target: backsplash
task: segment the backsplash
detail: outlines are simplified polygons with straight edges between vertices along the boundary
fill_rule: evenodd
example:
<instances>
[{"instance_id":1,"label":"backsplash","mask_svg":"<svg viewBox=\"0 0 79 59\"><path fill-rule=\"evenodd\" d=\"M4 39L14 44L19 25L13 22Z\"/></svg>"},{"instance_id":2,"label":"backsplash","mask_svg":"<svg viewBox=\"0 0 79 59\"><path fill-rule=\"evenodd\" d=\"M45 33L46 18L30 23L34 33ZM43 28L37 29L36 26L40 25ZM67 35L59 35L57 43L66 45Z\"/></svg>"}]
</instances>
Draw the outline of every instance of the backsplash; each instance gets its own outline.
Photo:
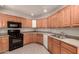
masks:
<instances>
[{"instance_id":1,"label":"backsplash","mask_svg":"<svg viewBox=\"0 0 79 59\"><path fill-rule=\"evenodd\" d=\"M21 31L22 32L33 31L35 31L35 29L29 28L24 28L20 29Z\"/></svg>"},{"instance_id":2,"label":"backsplash","mask_svg":"<svg viewBox=\"0 0 79 59\"><path fill-rule=\"evenodd\" d=\"M8 30L8 28L0 28L0 34L7 34ZM28 28L21 28L21 30L20 28L21 32L33 31L36 29Z\"/></svg>"},{"instance_id":3,"label":"backsplash","mask_svg":"<svg viewBox=\"0 0 79 59\"><path fill-rule=\"evenodd\" d=\"M0 29L0 34L7 34L7 29L3 28L5 29Z\"/></svg>"},{"instance_id":4,"label":"backsplash","mask_svg":"<svg viewBox=\"0 0 79 59\"><path fill-rule=\"evenodd\" d=\"M41 31L46 32L59 33L64 32L65 34L75 36L79 36L79 28L66 28L54 29L42 29L30 28L24 28L20 29L21 31L21 32L34 31ZM4 34L8 32L6 31L9 29L7 29L3 28L5 29L0 29L0 34Z\"/></svg>"},{"instance_id":5,"label":"backsplash","mask_svg":"<svg viewBox=\"0 0 79 59\"><path fill-rule=\"evenodd\" d=\"M55 29L37 29L37 31L46 31L54 33L59 33L63 32L68 35L77 36L79 36L79 28L63 28L57 29L59 28Z\"/></svg>"}]
</instances>

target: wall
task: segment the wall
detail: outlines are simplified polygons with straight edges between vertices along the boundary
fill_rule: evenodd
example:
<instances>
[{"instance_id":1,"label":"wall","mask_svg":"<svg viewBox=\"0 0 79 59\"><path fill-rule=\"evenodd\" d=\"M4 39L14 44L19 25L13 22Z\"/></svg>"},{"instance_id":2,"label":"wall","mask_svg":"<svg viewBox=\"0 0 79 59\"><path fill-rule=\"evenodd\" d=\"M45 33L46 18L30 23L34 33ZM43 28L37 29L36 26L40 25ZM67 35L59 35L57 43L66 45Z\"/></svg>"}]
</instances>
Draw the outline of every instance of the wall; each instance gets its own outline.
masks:
<instances>
[{"instance_id":1,"label":"wall","mask_svg":"<svg viewBox=\"0 0 79 59\"><path fill-rule=\"evenodd\" d=\"M79 28L62 28L58 29L37 29L37 31L46 31L54 33L59 33L63 32L68 35L79 36Z\"/></svg>"}]
</instances>

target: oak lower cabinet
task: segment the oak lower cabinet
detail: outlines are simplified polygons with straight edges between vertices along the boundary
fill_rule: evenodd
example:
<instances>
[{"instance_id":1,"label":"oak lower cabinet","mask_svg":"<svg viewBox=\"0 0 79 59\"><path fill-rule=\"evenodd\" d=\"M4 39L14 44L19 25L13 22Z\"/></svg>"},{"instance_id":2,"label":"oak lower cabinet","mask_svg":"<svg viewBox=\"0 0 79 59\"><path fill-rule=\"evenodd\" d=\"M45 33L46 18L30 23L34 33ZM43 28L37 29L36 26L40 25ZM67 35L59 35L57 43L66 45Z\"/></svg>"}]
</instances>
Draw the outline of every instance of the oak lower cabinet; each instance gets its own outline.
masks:
<instances>
[{"instance_id":1,"label":"oak lower cabinet","mask_svg":"<svg viewBox=\"0 0 79 59\"><path fill-rule=\"evenodd\" d=\"M48 38L48 49L52 54L53 52L53 38L49 37Z\"/></svg>"},{"instance_id":2,"label":"oak lower cabinet","mask_svg":"<svg viewBox=\"0 0 79 59\"><path fill-rule=\"evenodd\" d=\"M79 48L75 46L70 44L57 39L52 37L48 36L48 50L53 54L79 54Z\"/></svg>"},{"instance_id":3,"label":"oak lower cabinet","mask_svg":"<svg viewBox=\"0 0 79 59\"><path fill-rule=\"evenodd\" d=\"M24 46L25 44L34 43L38 43L43 44L43 34L35 33L24 33L24 41L23 39Z\"/></svg>"},{"instance_id":4,"label":"oak lower cabinet","mask_svg":"<svg viewBox=\"0 0 79 59\"><path fill-rule=\"evenodd\" d=\"M38 43L43 44L43 34L35 33L33 33L33 43Z\"/></svg>"},{"instance_id":5,"label":"oak lower cabinet","mask_svg":"<svg viewBox=\"0 0 79 59\"><path fill-rule=\"evenodd\" d=\"M53 53L56 54L60 54L61 52L60 48L61 49L60 43L62 43L58 40L53 38Z\"/></svg>"},{"instance_id":6,"label":"oak lower cabinet","mask_svg":"<svg viewBox=\"0 0 79 59\"><path fill-rule=\"evenodd\" d=\"M60 54L61 53L60 48L60 41L50 37L48 37L48 49L51 53L56 54Z\"/></svg>"},{"instance_id":7,"label":"oak lower cabinet","mask_svg":"<svg viewBox=\"0 0 79 59\"><path fill-rule=\"evenodd\" d=\"M32 33L24 33L23 40L23 44L25 44L23 45L28 44L33 42Z\"/></svg>"},{"instance_id":8,"label":"oak lower cabinet","mask_svg":"<svg viewBox=\"0 0 79 59\"><path fill-rule=\"evenodd\" d=\"M74 46L66 43L65 42L61 42L61 54L77 54L77 47Z\"/></svg>"},{"instance_id":9,"label":"oak lower cabinet","mask_svg":"<svg viewBox=\"0 0 79 59\"><path fill-rule=\"evenodd\" d=\"M3 36L1 37L0 38L0 53L2 53L9 50L9 41L8 36Z\"/></svg>"}]
</instances>

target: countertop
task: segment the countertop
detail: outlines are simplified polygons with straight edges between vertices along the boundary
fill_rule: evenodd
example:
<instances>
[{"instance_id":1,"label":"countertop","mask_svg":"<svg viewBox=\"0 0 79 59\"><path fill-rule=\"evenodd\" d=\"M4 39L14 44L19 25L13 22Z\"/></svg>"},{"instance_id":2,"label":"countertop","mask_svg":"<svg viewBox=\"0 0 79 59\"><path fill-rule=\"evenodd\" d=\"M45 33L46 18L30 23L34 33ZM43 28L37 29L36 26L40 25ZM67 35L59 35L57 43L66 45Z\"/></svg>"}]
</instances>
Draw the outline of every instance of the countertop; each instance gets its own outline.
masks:
<instances>
[{"instance_id":1,"label":"countertop","mask_svg":"<svg viewBox=\"0 0 79 59\"><path fill-rule=\"evenodd\" d=\"M31 33L35 33L46 34L51 37L61 41L65 42L69 44L74 45L74 46L79 48L79 40L68 38L63 38L63 39L55 37L56 36L51 36L54 34L50 32L37 31L25 31L27 32L22 32L23 34L26 33L30 32ZM9 36L7 33L3 33L5 34L0 34L0 37Z\"/></svg>"},{"instance_id":2,"label":"countertop","mask_svg":"<svg viewBox=\"0 0 79 59\"><path fill-rule=\"evenodd\" d=\"M63 39L55 37L51 35L48 35L51 37L56 39L67 43L79 48L79 40L68 38L63 38Z\"/></svg>"}]
</instances>

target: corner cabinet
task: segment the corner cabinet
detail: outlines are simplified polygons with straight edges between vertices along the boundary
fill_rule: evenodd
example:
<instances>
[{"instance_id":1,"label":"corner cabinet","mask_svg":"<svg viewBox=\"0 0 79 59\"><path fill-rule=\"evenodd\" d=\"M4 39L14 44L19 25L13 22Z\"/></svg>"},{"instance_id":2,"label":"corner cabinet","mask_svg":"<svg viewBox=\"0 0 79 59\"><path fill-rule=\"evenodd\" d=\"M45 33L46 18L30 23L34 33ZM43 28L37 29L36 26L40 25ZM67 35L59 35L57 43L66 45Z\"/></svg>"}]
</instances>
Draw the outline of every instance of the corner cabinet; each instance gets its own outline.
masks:
<instances>
[{"instance_id":1,"label":"corner cabinet","mask_svg":"<svg viewBox=\"0 0 79 59\"><path fill-rule=\"evenodd\" d=\"M31 32L30 33L26 32L28 33L24 33L24 37L23 41L24 45L32 43L36 43L43 44L43 34Z\"/></svg>"},{"instance_id":2,"label":"corner cabinet","mask_svg":"<svg viewBox=\"0 0 79 59\"><path fill-rule=\"evenodd\" d=\"M33 43L38 43L43 44L43 34L37 33L33 33Z\"/></svg>"},{"instance_id":3,"label":"corner cabinet","mask_svg":"<svg viewBox=\"0 0 79 59\"><path fill-rule=\"evenodd\" d=\"M36 20L36 22L37 28L47 28L47 22L48 24L47 19L48 18L42 18L44 19L40 19Z\"/></svg>"},{"instance_id":4,"label":"corner cabinet","mask_svg":"<svg viewBox=\"0 0 79 59\"><path fill-rule=\"evenodd\" d=\"M32 20L27 19L23 19L22 22L23 26L22 24L22 27L27 28L32 28Z\"/></svg>"},{"instance_id":5,"label":"corner cabinet","mask_svg":"<svg viewBox=\"0 0 79 59\"><path fill-rule=\"evenodd\" d=\"M23 40L23 44L25 45L33 42L32 33L24 33Z\"/></svg>"}]
</instances>

